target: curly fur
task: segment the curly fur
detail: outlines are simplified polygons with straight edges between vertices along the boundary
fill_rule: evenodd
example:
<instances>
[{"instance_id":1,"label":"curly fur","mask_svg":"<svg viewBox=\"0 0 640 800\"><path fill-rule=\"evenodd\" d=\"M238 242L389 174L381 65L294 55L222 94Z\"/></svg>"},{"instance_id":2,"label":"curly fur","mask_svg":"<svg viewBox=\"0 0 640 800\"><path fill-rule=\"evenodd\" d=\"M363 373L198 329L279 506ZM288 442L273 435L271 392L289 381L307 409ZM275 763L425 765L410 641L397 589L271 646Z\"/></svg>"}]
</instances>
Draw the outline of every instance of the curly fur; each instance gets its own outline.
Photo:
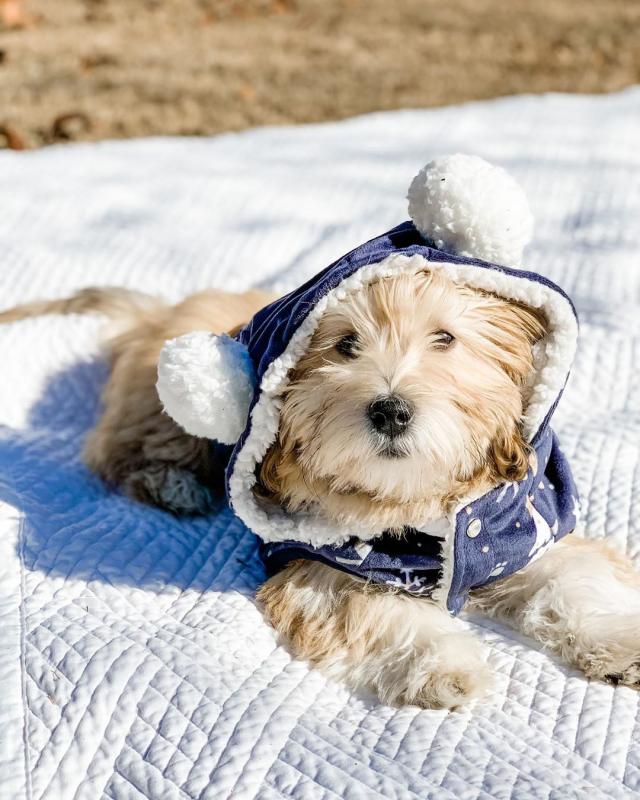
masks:
<instances>
[{"instance_id":1,"label":"curly fur","mask_svg":"<svg viewBox=\"0 0 640 800\"><path fill-rule=\"evenodd\" d=\"M528 448L519 428L534 343L544 332L545 320L529 308L425 274L382 280L327 314L284 391L280 436L259 470L261 502L308 507L335 518L364 521L380 530L442 513L463 492L504 480L517 480L525 472ZM264 584L257 595L268 618L295 654L355 688L367 687L387 703L454 708L484 694L492 675L477 641L464 625L432 602L373 585L314 562L294 562ZM158 354L165 340L195 329L232 332L271 298L260 291L234 296L215 291L198 294L173 307L134 292L88 289L67 300L33 303L0 314L0 323L44 313L100 312L111 318L111 374L103 395L103 415L85 443L85 460L95 472L133 497L183 514L207 510L216 465L211 462L208 442L186 434L162 411L155 387ZM640 602L640 577L626 558L597 543L570 536L517 574L476 591L470 603L476 610L506 620L553 653L592 677L636 686L640 679L640 637L636 631ZM402 457L383 459L362 427L362 407L377 393L392 387L410 395L418 410L418 430L405 442ZM358 358L346 360L334 348L342 335L354 331L360 335ZM434 348L433 332L447 325L456 336L456 349L444 352Z\"/></svg>"},{"instance_id":2,"label":"curly fur","mask_svg":"<svg viewBox=\"0 0 640 800\"><path fill-rule=\"evenodd\" d=\"M522 435L523 390L532 368L532 346L544 333L544 322L537 311L455 284L442 273L425 272L380 280L324 315L308 349L293 372L283 398L279 436L261 466L257 495L293 510L309 506L345 525L365 526L379 532L442 516L450 505L470 491L525 476L529 449ZM400 395L415 407L414 424L398 446L396 457L390 460L370 427L365 411L374 398L392 392ZM354 356L344 357L335 345L347 334L358 336ZM438 344L437 333L444 328L456 338L445 351Z\"/></svg>"}]
</instances>

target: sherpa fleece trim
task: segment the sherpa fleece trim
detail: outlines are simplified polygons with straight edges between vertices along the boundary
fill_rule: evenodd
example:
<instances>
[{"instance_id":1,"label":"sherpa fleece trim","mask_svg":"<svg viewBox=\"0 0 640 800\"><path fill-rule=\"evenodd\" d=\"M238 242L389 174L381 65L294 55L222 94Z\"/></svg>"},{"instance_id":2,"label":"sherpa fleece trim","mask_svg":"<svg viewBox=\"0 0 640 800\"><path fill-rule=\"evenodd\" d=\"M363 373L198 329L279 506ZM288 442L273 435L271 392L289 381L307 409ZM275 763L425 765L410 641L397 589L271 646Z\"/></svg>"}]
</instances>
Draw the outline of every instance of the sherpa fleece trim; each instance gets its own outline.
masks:
<instances>
[{"instance_id":1,"label":"sherpa fleece trim","mask_svg":"<svg viewBox=\"0 0 640 800\"><path fill-rule=\"evenodd\" d=\"M414 274L426 268L443 271L454 281L541 309L549 321L550 331L536 354L536 371L524 419L525 436L532 442L552 412L563 389L575 352L578 328L574 310L567 296L555 285L540 276L527 272L444 255L436 250L435 260L421 254L392 253L380 261L358 269L317 300L292 336L284 351L268 365L261 380L247 430L234 455L228 478L229 495L233 508L246 525L265 542L296 540L318 546L343 543L354 536L364 541L380 535L381 531L338 527L311 514L289 514L280 509L265 509L258 505L251 492L256 480L256 468L262 461L277 435L283 392L286 388L289 372L305 352L321 318L327 309L344 300L348 295L381 278L402 274ZM449 572L445 563L445 575Z\"/></svg>"}]
</instances>

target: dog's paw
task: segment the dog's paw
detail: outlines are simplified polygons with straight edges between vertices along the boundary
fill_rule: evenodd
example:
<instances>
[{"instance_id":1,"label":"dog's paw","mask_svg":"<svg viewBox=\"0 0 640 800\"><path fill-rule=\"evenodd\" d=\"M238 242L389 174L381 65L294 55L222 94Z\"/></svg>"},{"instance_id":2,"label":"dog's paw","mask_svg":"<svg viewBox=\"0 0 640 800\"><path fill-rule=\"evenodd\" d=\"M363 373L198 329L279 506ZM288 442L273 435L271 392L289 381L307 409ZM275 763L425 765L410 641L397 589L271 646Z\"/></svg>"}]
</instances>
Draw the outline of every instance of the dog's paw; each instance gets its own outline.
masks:
<instances>
[{"instance_id":1,"label":"dog's paw","mask_svg":"<svg viewBox=\"0 0 640 800\"><path fill-rule=\"evenodd\" d=\"M631 687L635 689L640 689L640 659L628 666L620 672L607 672L604 677L604 680L614 685L622 685Z\"/></svg>"},{"instance_id":2,"label":"dog's paw","mask_svg":"<svg viewBox=\"0 0 640 800\"><path fill-rule=\"evenodd\" d=\"M143 469L132 473L122 482L123 492L136 500L158 506L177 515L205 515L214 508L214 502L208 489L200 483L194 473L173 464L151 462Z\"/></svg>"},{"instance_id":3,"label":"dog's paw","mask_svg":"<svg viewBox=\"0 0 640 800\"><path fill-rule=\"evenodd\" d=\"M406 674L406 684L399 699L401 703L433 709L455 709L466 705L484 695L492 682L492 671L483 658L481 646L470 633L455 633L440 637L430 643L427 650L417 654Z\"/></svg>"},{"instance_id":4,"label":"dog's paw","mask_svg":"<svg viewBox=\"0 0 640 800\"><path fill-rule=\"evenodd\" d=\"M407 698L408 704L417 705L423 708L440 709L456 709L464 706L484 695L491 682L491 675L486 663L475 667L459 667L447 672L436 671L428 675L419 692L412 698Z\"/></svg>"},{"instance_id":5,"label":"dog's paw","mask_svg":"<svg viewBox=\"0 0 640 800\"><path fill-rule=\"evenodd\" d=\"M594 648L594 652L583 653L579 664L588 678L600 680L617 685L622 685L640 689L640 641L631 643L618 642L612 643L606 648L600 647Z\"/></svg>"}]
</instances>

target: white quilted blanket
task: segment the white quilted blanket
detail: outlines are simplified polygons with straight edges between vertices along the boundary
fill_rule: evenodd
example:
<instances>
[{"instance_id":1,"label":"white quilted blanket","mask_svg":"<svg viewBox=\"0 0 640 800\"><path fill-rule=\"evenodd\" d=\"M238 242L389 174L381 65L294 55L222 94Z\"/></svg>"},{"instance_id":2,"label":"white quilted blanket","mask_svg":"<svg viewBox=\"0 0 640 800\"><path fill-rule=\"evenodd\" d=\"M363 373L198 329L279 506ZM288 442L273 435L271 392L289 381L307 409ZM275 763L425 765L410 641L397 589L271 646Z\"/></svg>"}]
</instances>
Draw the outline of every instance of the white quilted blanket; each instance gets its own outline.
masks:
<instances>
[{"instance_id":1,"label":"white quilted blanket","mask_svg":"<svg viewBox=\"0 0 640 800\"><path fill-rule=\"evenodd\" d=\"M349 692L291 659L262 620L251 596L262 576L253 538L228 512L209 520L182 522L109 493L79 462L80 443L96 412L98 392L106 371L97 354L97 318L46 318L0 327L0 551L0 793L11 800L294 798L438 798L627 798L640 793L640 719L635 691L590 683L498 625L472 620L486 641L499 678L489 700L469 711L454 713L391 709ZM164 139L59 148L0 156L0 302L4 306L39 296L60 296L87 284L121 284L177 298L200 287L290 286L362 241L405 219L404 193L411 176L429 158L447 151L470 151L507 166L525 186L539 222L528 262L569 290L582 316L581 348L555 425L576 470L588 532L640 554L640 88L605 97L523 97L446 109L379 114L325 126L257 130L210 140Z\"/></svg>"}]
</instances>

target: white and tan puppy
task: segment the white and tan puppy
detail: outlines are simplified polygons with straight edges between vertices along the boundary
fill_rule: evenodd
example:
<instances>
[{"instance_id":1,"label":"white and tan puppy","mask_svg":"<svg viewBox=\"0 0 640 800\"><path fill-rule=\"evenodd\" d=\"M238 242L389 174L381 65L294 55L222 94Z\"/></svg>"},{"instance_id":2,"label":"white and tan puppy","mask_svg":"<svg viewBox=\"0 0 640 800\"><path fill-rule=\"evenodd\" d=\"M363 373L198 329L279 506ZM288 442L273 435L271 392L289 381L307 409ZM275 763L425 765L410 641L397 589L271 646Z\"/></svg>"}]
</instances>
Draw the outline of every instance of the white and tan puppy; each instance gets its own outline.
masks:
<instances>
[{"instance_id":1,"label":"white and tan puppy","mask_svg":"<svg viewBox=\"0 0 640 800\"><path fill-rule=\"evenodd\" d=\"M525 200L506 174L470 157L452 157L427 166L411 185L412 220L348 254L303 287L280 299L256 292L233 296L211 290L174 306L119 290L87 290L68 300L25 306L0 315L0 322L46 312L102 311L115 322L110 342L112 370L104 395L104 413L84 447L88 466L134 498L183 514L207 511L217 468L227 469L227 493L236 512L263 541L262 554L271 576L257 593L268 618L296 654L352 686L373 689L384 702L452 708L482 694L491 680L479 643L455 617L465 603L506 620L590 676L635 685L640 679L640 639L635 622L640 606L640 580L628 561L599 544L568 535L577 524L577 497L569 469L549 425L574 353L577 327L571 303L559 289L539 275L499 265L517 263L531 227ZM209 438L234 446L223 464ZM159 398L155 374L160 361Z\"/></svg>"}]
</instances>

